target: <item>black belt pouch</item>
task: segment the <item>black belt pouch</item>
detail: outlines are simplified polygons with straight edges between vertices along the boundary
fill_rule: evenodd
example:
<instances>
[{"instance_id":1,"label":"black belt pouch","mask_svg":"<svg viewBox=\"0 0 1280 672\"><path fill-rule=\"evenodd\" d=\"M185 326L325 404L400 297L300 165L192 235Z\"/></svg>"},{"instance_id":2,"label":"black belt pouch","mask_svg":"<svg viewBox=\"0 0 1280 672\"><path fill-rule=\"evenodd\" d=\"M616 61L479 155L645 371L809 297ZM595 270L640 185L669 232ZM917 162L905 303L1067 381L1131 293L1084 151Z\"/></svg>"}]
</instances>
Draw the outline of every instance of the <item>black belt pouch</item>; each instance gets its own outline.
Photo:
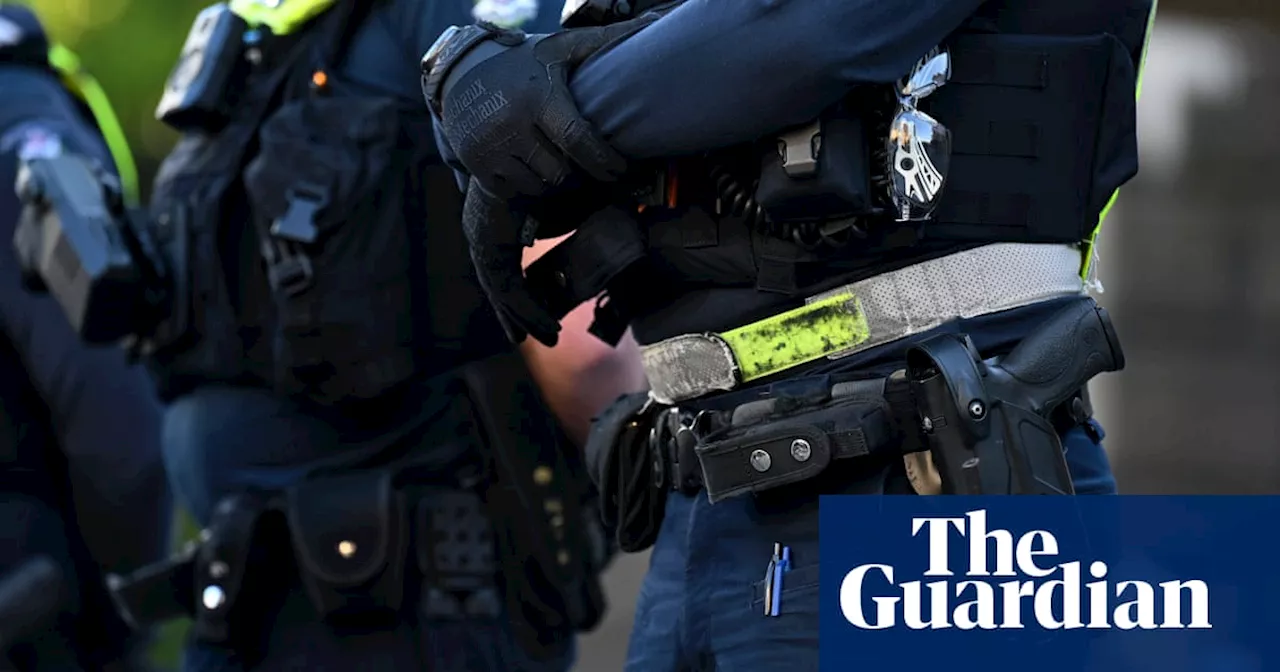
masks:
<instances>
[{"instance_id":1,"label":"black belt pouch","mask_svg":"<svg viewBox=\"0 0 1280 672\"><path fill-rule=\"evenodd\" d=\"M292 487L287 494L287 515L293 545L303 586L321 618L333 620L350 616L366 617L370 612L395 612L400 608L404 593L407 532L406 507L402 495L394 489L391 472L369 471L320 478Z\"/></svg>"}]
</instances>

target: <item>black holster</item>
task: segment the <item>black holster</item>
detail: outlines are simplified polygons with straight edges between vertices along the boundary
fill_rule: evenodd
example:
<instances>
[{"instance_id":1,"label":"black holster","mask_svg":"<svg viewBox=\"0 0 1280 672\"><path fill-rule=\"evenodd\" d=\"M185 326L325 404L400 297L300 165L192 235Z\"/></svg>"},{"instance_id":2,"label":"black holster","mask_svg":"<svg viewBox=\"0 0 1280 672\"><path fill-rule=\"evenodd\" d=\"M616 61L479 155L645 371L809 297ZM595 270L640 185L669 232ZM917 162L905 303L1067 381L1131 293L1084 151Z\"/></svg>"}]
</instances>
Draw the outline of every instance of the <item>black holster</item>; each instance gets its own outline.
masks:
<instances>
[{"instance_id":1,"label":"black holster","mask_svg":"<svg viewBox=\"0 0 1280 672\"><path fill-rule=\"evenodd\" d=\"M263 629L262 605L280 590L279 576L285 575L275 565L282 561L266 541L281 532L278 527L266 524L267 500L251 492L225 498L219 502L199 540L188 543L183 550L167 560L140 569L127 576L108 575L107 585L120 614L131 627L141 629L181 617L192 617L192 634L204 642L236 648L247 655L255 650Z\"/></svg>"},{"instance_id":2,"label":"black holster","mask_svg":"<svg viewBox=\"0 0 1280 672\"><path fill-rule=\"evenodd\" d=\"M203 641L249 650L256 645L263 621L262 607L273 578L271 569L262 566L272 555L266 541L273 537L263 523L268 503L260 496L249 492L227 497L216 506L209 525L202 534L201 543L194 555L194 635Z\"/></svg>"},{"instance_id":3,"label":"black holster","mask_svg":"<svg viewBox=\"0 0 1280 672\"><path fill-rule=\"evenodd\" d=\"M1077 422L1087 421L1088 405L1082 389L1096 374L1123 369L1124 355L1107 312L1087 298L1069 304L1004 357L984 362L968 336L942 335L926 340L907 353L907 373L920 414L922 428L941 479L943 494L1074 494L1055 420L1064 411Z\"/></svg>"},{"instance_id":4,"label":"black holster","mask_svg":"<svg viewBox=\"0 0 1280 672\"><path fill-rule=\"evenodd\" d=\"M599 542L601 523L596 513L594 496L581 459L545 406L519 354L514 352L466 365L458 372L467 390L491 476L485 492L501 561L506 604L518 641L536 659L560 654L570 632L591 630L600 622L606 607L599 577L608 556Z\"/></svg>"},{"instance_id":5,"label":"black holster","mask_svg":"<svg viewBox=\"0 0 1280 672\"><path fill-rule=\"evenodd\" d=\"M646 550L655 543L665 511L667 492L664 488L662 462L654 451L656 447L653 418L663 408L649 401L647 392L621 396L593 420L585 451L589 473L599 491L600 512L606 527L614 531L614 538L620 550L630 553Z\"/></svg>"}]
</instances>

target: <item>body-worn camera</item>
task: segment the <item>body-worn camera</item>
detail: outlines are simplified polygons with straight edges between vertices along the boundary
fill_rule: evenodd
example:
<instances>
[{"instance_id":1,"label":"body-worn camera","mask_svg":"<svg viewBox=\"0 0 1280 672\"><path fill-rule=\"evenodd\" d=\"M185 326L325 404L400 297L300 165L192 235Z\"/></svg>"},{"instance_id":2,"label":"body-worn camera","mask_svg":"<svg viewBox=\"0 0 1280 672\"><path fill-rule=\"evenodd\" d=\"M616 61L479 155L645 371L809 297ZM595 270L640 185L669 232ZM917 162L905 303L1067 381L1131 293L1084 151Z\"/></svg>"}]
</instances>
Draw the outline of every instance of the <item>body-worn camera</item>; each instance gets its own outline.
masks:
<instances>
[{"instance_id":1,"label":"body-worn camera","mask_svg":"<svg viewBox=\"0 0 1280 672\"><path fill-rule=\"evenodd\" d=\"M13 241L26 287L31 291L48 292L60 305L80 338L89 343L114 343L131 334L145 333L159 320L167 294L163 271L139 214L125 209L118 183L93 160L80 155L66 154L54 157L29 160L20 165L16 189L24 206Z\"/></svg>"},{"instance_id":2,"label":"body-worn camera","mask_svg":"<svg viewBox=\"0 0 1280 672\"><path fill-rule=\"evenodd\" d=\"M218 3L203 10L196 18L185 42L179 59L166 83L164 92L155 112L156 119L178 130L202 129L208 131L217 130L227 122L226 93L242 61L241 57L246 23L229 9L227 3Z\"/></svg>"}]
</instances>

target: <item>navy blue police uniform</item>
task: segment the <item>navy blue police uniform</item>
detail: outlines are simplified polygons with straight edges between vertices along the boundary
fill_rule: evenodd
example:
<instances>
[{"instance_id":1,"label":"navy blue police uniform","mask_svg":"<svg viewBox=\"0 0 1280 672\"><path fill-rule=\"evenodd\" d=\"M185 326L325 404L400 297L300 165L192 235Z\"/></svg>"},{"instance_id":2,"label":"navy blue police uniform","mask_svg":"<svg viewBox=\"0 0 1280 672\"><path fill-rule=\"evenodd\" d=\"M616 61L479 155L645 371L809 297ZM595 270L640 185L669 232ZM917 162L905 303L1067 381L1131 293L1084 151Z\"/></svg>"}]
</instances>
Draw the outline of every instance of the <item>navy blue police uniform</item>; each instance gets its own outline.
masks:
<instances>
[{"instance_id":1,"label":"navy blue police uniform","mask_svg":"<svg viewBox=\"0 0 1280 672\"><path fill-rule=\"evenodd\" d=\"M53 300L26 292L10 245L0 255L0 582L13 579L11 596L27 595L49 603L0 605L0 670L144 670L146 634L132 632L116 614L107 593L103 571L128 571L162 558L167 551L172 511L159 445L160 406L143 369L129 365L121 351L81 345ZM20 159L71 153L84 154L114 172L114 164L92 115L80 99L70 93L47 58L51 46L34 14L24 7L0 5L0 88L7 96L0 108L0 184L14 185ZM22 208L12 188L0 189L0 238L11 239ZM19 585L25 576L38 582L34 595ZM24 612L37 622L19 623ZM47 565L49 573L28 570Z\"/></svg>"},{"instance_id":2,"label":"navy blue police uniform","mask_svg":"<svg viewBox=\"0 0 1280 672\"><path fill-rule=\"evenodd\" d=\"M564 78L581 117L572 124L549 125L517 115L478 120L468 103L477 81L513 100L535 85L504 82L495 63L537 62L553 75L537 90L555 98L556 63L529 40L472 27L442 38L423 59L424 93L439 119L441 145L469 180L468 201L479 214L466 230L488 233L514 223L522 238L565 231L549 213L568 211L564 196L593 202L571 236L513 283L492 282L489 296L540 341L555 337L541 320L596 297L595 334L614 342L628 326L641 346L651 392L622 399L598 418L587 450L605 499L616 505L623 550L653 549L629 649L627 670L818 669L818 494L955 493L927 455L939 429L920 417L908 353L944 334L968 334L970 352L997 358L1066 315L1096 314L1086 293L1097 229L1118 188L1137 172L1135 90L1156 3L920 0L910 3L846 0L724 3L688 0L653 4L656 15L630 19L630 35L607 44ZM1065 452L1067 492L1108 495L1117 489L1084 392L1076 392L1067 413L1048 413ZM566 17L586 15L627 19L621 2L567 2ZM555 130L587 123L606 147L582 151ZM607 204L581 189L571 170L620 184ZM778 561L778 546L788 548L790 568L777 595L761 576ZM600 161L610 150L628 161L630 174L659 175L642 185ZM470 240L478 268L500 256L480 234ZM500 136L516 149L495 160L479 138ZM1108 336L1110 368L1124 365L1117 344ZM628 480L656 484L657 495L627 485ZM857 175L865 184L850 189L839 175Z\"/></svg>"},{"instance_id":3,"label":"navy blue police uniform","mask_svg":"<svg viewBox=\"0 0 1280 672\"><path fill-rule=\"evenodd\" d=\"M195 620L183 664L186 670L567 670L574 659L574 633L593 626L604 609L596 575L606 555L601 536L591 537L590 483L514 346L502 338L495 316L480 294L457 226L462 197L431 141L431 119L421 107L414 51L450 23L483 19L547 30L556 17L533 2L296 0L274 3L235 0L207 8L197 17L156 113L182 136L160 167L146 216L117 216L133 262L153 286L155 312L133 312L127 325L93 321L128 312L64 307L85 337L102 340L124 337L150 368L167 403L162 440L176 493L204 529L200 540L162 565L118 579L115 593L129 619L144 624L190 613Z\"/></svg>"}]
</instances>

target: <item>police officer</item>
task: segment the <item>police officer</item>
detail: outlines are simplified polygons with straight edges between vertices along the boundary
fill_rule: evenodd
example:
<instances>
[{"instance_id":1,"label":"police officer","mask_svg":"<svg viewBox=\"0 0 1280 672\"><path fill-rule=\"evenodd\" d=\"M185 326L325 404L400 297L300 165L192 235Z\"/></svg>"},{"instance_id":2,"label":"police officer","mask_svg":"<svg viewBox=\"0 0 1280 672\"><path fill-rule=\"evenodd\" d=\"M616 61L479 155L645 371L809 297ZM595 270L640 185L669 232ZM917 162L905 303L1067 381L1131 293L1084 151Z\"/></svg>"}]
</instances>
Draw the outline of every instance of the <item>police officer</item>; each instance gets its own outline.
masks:
<instances>
[{"instance_id":1,"label":"police officer","mask_svg":"<svg viewBox=\"0 0 1280 672\"><path fill-rule=\"evenodd\" d=\"M129 366L119 350L83 347L52 300L26 293L11 246L5 245L0 260L0 584L0 670L145 670L145 633L131 632L113 610L102 571L127 571L162 558L167 550L172 511L159 446L160 407L142 369ZM133 167L113 114L92 79L78 69L71 52L51 45L35 16L23 6L0 4L0 88L6 95L0 106L0 184L13 185L20 161L80 152L121 176L130 187ZM12 188L0 189L0 236L11 240L21 207Z\"/></svg>"},{"instance_id":2,"label":"police officer","mask_svg":"<svg viewBox=\"0 0 1280 672\"><path fill-rule=\"evenodd\" d=\"M623 550L654 549L630 645L628 670L817 669L818 493L1114 493L1116 488L1083 387L1092 376L1124 365L1106 314L1084 296L1096 231L1117 188L1136 173L1135 89L1155 6L1151 0L1046 3L1017 0L832 1L633 3L585 0L566 3L567 25L611 23L632 33L591 55L568 58L554 46L580 30L535 37L482 25L450 30L423 57L424 94L439 120L439 136L469 177L464 225L476 267L514 338L554 339L557 319L568 307L598 295L593 332L611 341L629 324L641 346L650 393L621 399L598 419L587 451L602 492L618 519ZM576 228L573 235L521 275L516 261L521 244ZM1003 431L1003 420L1038 429L1019 436ZM780 565L789 565L779 591L771 579Z\"/></svg>"},{"instance_id":3,"label":"police officer","mask_svg":"<svg viewBox=\"0 0 1280 672\"><path fill-rule=\"evenodd\" d=\"M294 669L566 670L573 661L574 632L594 626L603 609L597 575L607 554L585 472L477 285L458 226L462 196L431 141L431 119L421 105L416 64L405 60L451 23L475 19L547 30L556 17L533 0L448 2L301 0L273 3L239 0L209 7L198 16L156 114L183 135L159 170L147 217L103 202L93 213L50 197L31 205L51 215L38 240L82 251L80 273L64 274L51 263L39 269L85 339L109 341L125 336L155 374L168 407L164 425L166 460L179 496L204 528L201 540L165 564L118 580L116 593L130 619L147 623L191 611L195 625L183 663L187 670ZM46 194L78 181L78 167L45 165ZM568 343L538 360L581 353ZM545 396L567 400L571 379ZM111 234L78 235L98 226Z\"/></svg>"}]
</instances>

